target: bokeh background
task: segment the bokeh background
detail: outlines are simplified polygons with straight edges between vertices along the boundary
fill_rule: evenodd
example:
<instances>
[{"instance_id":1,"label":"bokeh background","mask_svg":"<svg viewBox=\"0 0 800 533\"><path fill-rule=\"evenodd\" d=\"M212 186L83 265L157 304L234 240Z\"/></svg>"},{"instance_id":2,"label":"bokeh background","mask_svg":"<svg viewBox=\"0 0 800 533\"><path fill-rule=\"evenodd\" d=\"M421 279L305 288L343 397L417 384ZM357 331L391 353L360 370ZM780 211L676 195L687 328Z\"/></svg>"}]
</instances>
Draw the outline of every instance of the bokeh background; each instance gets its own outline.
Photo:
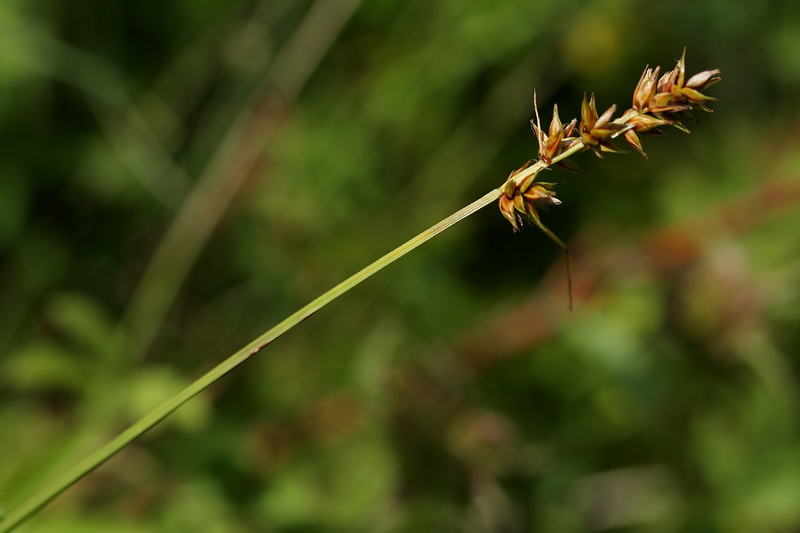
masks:
<instances>
[{"instance_id":1,"label":"bokeh background","mask_svg":"<svg viewBox=\"0 0 800 533\"><path fill-rule=\"evenodd\" d=\"M515 235L494 207L486 208L361 285L271 345L63 495L19 531L404 532L435 531L494 532L672 531L785 532L800 530L800 237L800 118L800 4L788 0L755 2L606 0L457 1L397 0L163 0L159 2L3 0L0 9L0 499L8 510L264 330L364 265L498 185L537 150L529 125L534 87L546 117L556 101L565 120L578 115L583 91L597 92L598 107L627 106L645 64L671 68L686 45L688 73L720 67L724 80L709 91L721 99L689 136L672 129L666 138L645 138L649 161L636 154L576 157L588 175L551 172L563 203L544 220L574 248L576 309L568 313L563 254L546 237L531 228Z\"/></svg>"}]
</instances>

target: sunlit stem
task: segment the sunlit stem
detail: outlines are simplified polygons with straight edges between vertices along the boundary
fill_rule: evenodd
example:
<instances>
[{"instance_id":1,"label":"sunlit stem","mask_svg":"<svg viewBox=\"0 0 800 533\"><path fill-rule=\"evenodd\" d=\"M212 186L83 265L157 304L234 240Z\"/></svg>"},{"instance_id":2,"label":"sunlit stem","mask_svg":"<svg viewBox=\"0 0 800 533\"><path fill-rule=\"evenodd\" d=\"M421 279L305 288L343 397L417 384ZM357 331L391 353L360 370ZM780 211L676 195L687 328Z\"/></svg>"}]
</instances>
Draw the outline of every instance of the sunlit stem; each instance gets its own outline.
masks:
<instances>
[{"instance_id":1,"label":"sunlit stem","mask_svg":"<svg viewBox=\"0 0 800 533\"><path fill-rule=\"evenodd\" d=\"M321 295L233 354L180 392L157 407L112 440L97 450L60 477L51 482L0 521L0 533L9 532L33 516L54 499L89 473L97 468L133 441L156 425L184 404L279 337L334 300L398 259L457 223L497 200L501 193L499 189L494 189L388 253Z\"/></svg>"}]
</instances>

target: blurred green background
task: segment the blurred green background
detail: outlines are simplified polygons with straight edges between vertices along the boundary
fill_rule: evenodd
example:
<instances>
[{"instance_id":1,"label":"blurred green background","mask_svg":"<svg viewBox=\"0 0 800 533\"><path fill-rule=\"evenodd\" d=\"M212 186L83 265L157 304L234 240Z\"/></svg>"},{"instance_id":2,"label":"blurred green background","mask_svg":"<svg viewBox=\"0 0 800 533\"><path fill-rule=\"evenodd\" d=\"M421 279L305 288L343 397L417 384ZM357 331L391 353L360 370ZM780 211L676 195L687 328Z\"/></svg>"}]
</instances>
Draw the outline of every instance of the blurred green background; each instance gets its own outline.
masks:
<instances>
[{"instance_id":1,"label":"blurred green background","mask_svg":"<svg viewBox=\"0 0 800 533\"><path fill-rule=\"evenodd\" d=\"M255 336L348 275L492 188L537 152L529 124L535 87L546 122L556 101L565 120L578 115L583 91L597 92L598 107L626 107L645 64L671 68L686 45L688 73L720 67L724 80L708 92L721 99L689 136L672 129L665 138L644 138L649 161L634 154L576 157L589 175L551 172L564 204L545 215L545 222L575 249L576 311L568 313L563 255L546 237L531 228L516 235L492 205L348 293L263 351L63 495L19 531L404 532L437 531L491 532L676 531L779 532L800 531L800 399L797 378L800 341L800 129L800 4L788 0L759 2L606 0L469 1L243 0L88 1L4 0L0 6L0 497L7 511Z\"/></svg>"}]
</instances>

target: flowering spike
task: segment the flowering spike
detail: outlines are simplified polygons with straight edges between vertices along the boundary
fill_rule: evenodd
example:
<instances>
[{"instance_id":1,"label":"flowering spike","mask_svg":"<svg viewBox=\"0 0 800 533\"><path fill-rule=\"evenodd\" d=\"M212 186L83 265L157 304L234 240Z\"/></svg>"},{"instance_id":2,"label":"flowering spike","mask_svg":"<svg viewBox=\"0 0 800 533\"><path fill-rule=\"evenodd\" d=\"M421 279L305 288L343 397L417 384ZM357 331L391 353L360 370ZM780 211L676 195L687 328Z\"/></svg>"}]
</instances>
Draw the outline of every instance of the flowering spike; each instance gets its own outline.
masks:
<instances>
[{"instance_id":1,"label":"flowering spike","mask_svg":"<svg viewBox=\"0 0 800 533\"><path fill-rule=\"evenodd\" d=\"M534 90L534 107L535 119L529 122L537 139L539 160L530 162L511 174L500 190L499 207L503 216L509 221L515 231L519 230L522 219L529 220L569 254L567 246L541 222L537 209L560 204L552 188L557 184L536 181L540 171L554 165L570 171L583 172L576 164L566 158L576 153L591 150L600 158L605 153L626 153L612 142L620 136L642 156L647 158L640 138L640 134L657 135L665 134L658 128L669 125L689 133L682 120L694 121L689 112L695 108L711 112L709 104L717 99L705 94L707 88L720 80L719 70L705 70L687 78L685 70L685 48L674 69L662 74L660 67L645 67L635 88L631 107L614 119L618 106L612 105L598 116L595 94L583 93L580 122L574 119L565 125L560 118L557 104L553 109L553 115L547 131L543 130L538 108L537 94ZM571 264L568 260L568 275L571 288Z\"/></svg>"}]
</instances>

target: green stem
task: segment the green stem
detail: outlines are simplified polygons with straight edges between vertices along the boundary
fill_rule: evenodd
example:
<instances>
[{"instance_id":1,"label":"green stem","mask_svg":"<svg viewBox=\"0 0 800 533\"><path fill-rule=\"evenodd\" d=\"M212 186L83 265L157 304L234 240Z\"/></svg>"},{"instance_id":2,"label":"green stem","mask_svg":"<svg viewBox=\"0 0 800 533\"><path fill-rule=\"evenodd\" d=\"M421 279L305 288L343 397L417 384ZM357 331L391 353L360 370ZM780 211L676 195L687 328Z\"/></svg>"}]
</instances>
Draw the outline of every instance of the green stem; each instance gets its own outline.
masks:
<instances>
[{"instance_id":1,"label":"green stem","mask_svg":"<svg viewBox=\"0 0 800 533\"><path fill-rule=\"evenodd\" d=\"M176 410L181 406L273 341L328 304L377 272L435 236L499 198L500 190L495 189L416 236L337 285L300 309L232 355L183 390L154 409L115 438L100 448L8 514L0 523L0 533L4 533L12 530L36 514L52 500Z\"/></svg>"}]
</instances>

